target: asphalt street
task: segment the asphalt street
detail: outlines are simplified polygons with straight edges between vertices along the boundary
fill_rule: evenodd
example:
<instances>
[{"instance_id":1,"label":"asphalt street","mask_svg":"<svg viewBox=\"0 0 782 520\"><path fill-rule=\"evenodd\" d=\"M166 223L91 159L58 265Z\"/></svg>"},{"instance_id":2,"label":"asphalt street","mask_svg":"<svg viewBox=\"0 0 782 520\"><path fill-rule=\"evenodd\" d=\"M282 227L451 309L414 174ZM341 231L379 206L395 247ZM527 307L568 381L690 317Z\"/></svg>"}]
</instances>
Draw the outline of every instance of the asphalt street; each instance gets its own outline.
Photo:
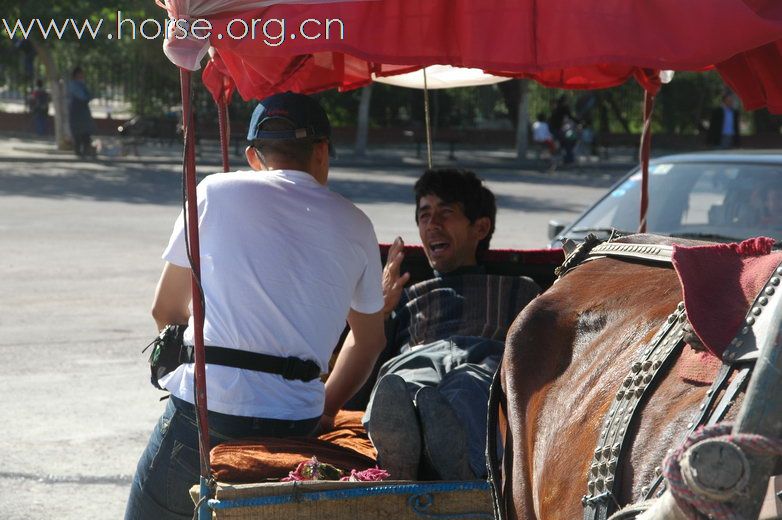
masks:
<instances>
[{"instance_id":1,"label":"asphalt street","mask_svg":"<svg viewBox=\"0 0 782 520\"><path fill-rule=\"evenodd\" d=\"M160 256L180 207L181 171L177 149L143 148L140 156L120 157L109 142L99 160L86 162L53 150L49 143L0 136L0 349L3 369L0 383L5 425L0 441L0 515L7 520L36 519L121 519L130 481L138 458L164 405L159 399L163 394L149 385L146 358L140 351L156 332L148 310L162 265ZM595 199L623 172L623 166L594 164L562 172L542 172L530 167L519 167L505 155L473 150L452 162L438 155L440 165L473 167L497 195L500 206L494 248L539 248L547 245L546 228L549 219L571 220ZM410 244L419 243L413 219L412 185L422 170L420 159L410 158L407 150L375 152L362 159L348 155L334 164L329 186L354 202L372 218L380 242L390 242L399 234ZM214 156L202 155L200 175L218 171Z\"/></svg>"}]
</instances>

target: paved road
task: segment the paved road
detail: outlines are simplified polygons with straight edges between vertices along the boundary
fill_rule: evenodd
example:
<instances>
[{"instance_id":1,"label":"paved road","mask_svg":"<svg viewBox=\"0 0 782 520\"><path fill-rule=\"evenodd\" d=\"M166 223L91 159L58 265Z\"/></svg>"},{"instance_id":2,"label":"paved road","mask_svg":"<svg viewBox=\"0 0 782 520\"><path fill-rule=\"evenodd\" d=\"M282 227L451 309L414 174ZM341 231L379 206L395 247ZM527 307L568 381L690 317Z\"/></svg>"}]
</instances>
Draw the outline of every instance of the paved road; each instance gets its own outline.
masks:
<instances>
[{"instance_id":1,"label":"paved road","mask_svg":"<svg viewBox=\"0 0 782 520\"><path fill-rule=\"evenodd\" d=\"M0 440L0 515L7 519L120 519L136 461L163 406L156 391L148 383L148 368L140 351L155 331L148 310L162 262L159 258L179 209L180 171L174 152L150 150L146 160L81 162L50 150L44 143L0 138L0 345L3 371L0 384L6 426ZM551 218L570 219L598 196L620 171L617 167L607 176L597 169L551 174L521 170L499 160L477 163L477 170L498 195L500 208L494 247L535 248L546 244L546 222ZM400 232L410 243L417 243L410 187L421 170L419 164L385 158L347 161L333 170L331 187L353 200L373 219L380 241L390 241ZM214 172L216 167L204 167L202 173Z\"/></svg>"}]
</instances>

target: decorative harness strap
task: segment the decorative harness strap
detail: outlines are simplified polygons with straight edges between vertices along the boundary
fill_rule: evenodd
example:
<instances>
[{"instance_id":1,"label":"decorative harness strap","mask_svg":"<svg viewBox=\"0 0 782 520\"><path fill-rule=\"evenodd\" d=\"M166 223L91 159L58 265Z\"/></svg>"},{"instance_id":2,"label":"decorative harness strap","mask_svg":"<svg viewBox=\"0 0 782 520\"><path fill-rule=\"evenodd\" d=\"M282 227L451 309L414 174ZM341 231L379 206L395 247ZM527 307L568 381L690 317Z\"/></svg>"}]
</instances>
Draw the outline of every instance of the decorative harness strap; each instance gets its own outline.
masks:
<instances>
[{"instance_id":1,"label":"decorative harness strap","mask_svg":"<svg viewBox=\"0 0 782 520\"><path fill-rule=\"evenodd\" d=\"M670 265L672 262L673 246L669 245L603 242L593 234L588 234L583 242L574 247L571 242L563 245L564 250L571 249L562 265L555 270L555 274L560 278L570 271L582 264L596 259L608 257L662 263Z\"/></svg>"},{"instance_id":2,"label":"decorative harness strap","mask_svg":"<svg viewBox=\"0 0 782 520\"><path fill-rule=\"evenodd\" d=\"M624 378L604 421L588 474L588 492L582 499L585 520L604 520L620 507L617 498L621 478L619 462L632 442L626 442L627 434L633 427L639 417L636 412L654 388L664 376L667 368L673 363L684 344L684 326L686 322L686 315L682 301L655 335L649 345L632 364L628 375Z\"/></svg>"}]
</instances>

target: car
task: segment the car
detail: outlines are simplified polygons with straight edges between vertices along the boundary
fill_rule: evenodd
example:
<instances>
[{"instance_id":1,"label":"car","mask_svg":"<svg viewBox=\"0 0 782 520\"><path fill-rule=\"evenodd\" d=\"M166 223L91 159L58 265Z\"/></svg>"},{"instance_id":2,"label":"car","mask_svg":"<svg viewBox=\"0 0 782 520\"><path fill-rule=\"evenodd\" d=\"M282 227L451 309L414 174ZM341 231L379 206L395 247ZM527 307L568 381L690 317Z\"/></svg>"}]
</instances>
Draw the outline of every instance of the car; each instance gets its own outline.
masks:
<instances>
[{"instance_id":1,"label":"car","mask_svg":"<svg viewBox=\"0 0 782 520\"><path fill-rule=\"evenodd\" d=\"M692 153L665 156L649 161L649 205L647 217L647 232L675 237L699 239L720 242L736 242L750 237L765 236L775 238L778 247L782 242L782 153L728 151ZM604 239L614 234L629 234L638 230L639 220L641 168L635 168L614 185L605 195L570 224L562 224L555 221L549 221L549 247L560 247L565 239L580 241L590 232Z\"/></svg>"}]
</instances>

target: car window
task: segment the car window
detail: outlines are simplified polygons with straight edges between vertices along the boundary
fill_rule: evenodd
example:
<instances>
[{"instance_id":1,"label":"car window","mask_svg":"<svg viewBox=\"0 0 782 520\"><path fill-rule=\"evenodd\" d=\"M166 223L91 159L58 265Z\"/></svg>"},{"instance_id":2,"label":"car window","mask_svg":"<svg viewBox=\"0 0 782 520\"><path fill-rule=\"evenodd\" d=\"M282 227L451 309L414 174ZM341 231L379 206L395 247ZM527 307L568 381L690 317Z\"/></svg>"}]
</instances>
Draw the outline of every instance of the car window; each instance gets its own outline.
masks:
<instances>
[{"instance_id":1,"label":"car window","mask_svg":"<svg viewBox=\"0 0 782 520\"><path fill-rule=\"evenodd\" d=\"M732 240L738 240L754 236L770 236L782 242L782 166L757 164L685 163L654 163L650 168L647 232L676 236ZM638 227L641 174L637 170L612 189L610 193L572 226L573 238L579 238L579 230L615 228L626 231L635 231Z\"/></svg>"},{"instance_id":2,"label":"car window","mask_svg":"<svg viewBox=\"0 0 782 520\"><path fill-rule=\"evenodd\" d=\"M695 225L710 225L710 210L713 214L713 208L724 204L726 196L724 183L733 181L738 173L737 169L732 167L724 170L714 167L705 167L696 179L689 194L686 210L683 212L680 224L684 227Z\"/></svg>"}]
</instances>

